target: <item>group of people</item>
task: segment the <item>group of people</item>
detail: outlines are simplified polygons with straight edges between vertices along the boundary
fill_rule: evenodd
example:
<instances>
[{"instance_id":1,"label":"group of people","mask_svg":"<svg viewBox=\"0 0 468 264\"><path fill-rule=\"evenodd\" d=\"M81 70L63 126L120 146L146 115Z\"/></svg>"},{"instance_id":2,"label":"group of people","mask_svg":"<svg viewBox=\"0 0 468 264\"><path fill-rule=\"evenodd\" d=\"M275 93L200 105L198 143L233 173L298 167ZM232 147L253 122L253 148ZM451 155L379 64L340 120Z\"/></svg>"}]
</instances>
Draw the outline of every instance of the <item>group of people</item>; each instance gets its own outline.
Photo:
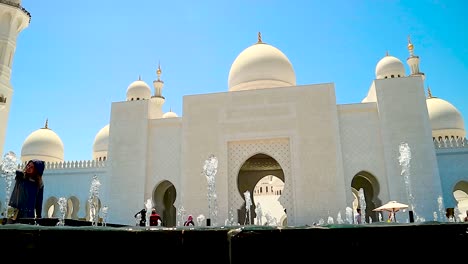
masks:
<instances>
[{"instance_id":1,"label":"group of people","mask_svg":"<svg viewBox=\"0 0 468 264\"><path fill-rule=\"evenodd\" d=\"M152 211L150 216L149 217L149 225L152 226L158 226L162 225L162 220L161 216L157 213L155 208L152 208ZM139 226L146 226L146 218L147 210L144 208L138 212L133 216L138 219L139 219ZM184 222L184 226L194 226L193 216L192 215L188 215L188 219Z\"/></svg>"},{"instance_id":2,"label":"group of people","mask_svg":"<svg viewBox=\"0 0 468 264\"><path fill-rule=\"evenodd\" d=\"M160 215L157 212L155 208L152 208L152 210L151 214L149 218L149 225L152 226L160 226L162 223L162 219ZM144 207L141 211L137 212L134 216L135 218L139 218L139 225L142 226L146 226L146 217L147 211Z\"/></svg>"}]
</instances>

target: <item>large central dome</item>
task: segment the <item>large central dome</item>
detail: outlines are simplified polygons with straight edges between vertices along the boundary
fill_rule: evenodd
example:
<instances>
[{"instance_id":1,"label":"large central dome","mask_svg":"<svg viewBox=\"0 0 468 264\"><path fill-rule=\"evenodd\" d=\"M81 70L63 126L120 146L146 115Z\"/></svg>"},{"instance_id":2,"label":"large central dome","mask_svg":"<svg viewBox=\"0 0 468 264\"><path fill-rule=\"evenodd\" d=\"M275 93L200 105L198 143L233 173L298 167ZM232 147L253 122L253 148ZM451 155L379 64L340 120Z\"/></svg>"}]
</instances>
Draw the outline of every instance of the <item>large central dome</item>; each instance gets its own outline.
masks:
<instances>
[{"instance_id":1,"label":"large central dome","mask_svg":"<svg viewBox=\"0 0 468 264\"><path fill-rule=\"evenodd\" d=\"M262 42L260 34L257 43L247 48L240 53L232 64L229 74L228 85L230 91L250 90L268 88L291 86L296 86L296 78L293 66L285 54L275 47Z\"/></svg>"}]
</instances>

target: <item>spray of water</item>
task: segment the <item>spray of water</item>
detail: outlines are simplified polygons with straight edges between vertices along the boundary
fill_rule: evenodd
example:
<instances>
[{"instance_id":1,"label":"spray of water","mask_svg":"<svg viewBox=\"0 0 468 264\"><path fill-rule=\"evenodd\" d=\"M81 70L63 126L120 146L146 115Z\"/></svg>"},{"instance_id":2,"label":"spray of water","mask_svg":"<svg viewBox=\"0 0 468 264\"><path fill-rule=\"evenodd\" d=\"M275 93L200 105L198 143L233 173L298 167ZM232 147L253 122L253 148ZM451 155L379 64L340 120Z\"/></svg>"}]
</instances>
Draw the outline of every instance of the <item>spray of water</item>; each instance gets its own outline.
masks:
<instances>
[{"instance_id":1,"label":"spray of water","mask_svg":"<svg viewBox=\"0 0 468 264\"><path fill-rule=\"evenodd\" d=\"M67 210L67 199L64 197L60 197L58 200L59 209L61 214L61 216L57 225L62 226L66 225L65 224L65 218Z\"/></svg>"},{"instance_id":2,"label":"spray of water","mask_svg":"<svg viewBox=\"0 0 468 264\"><path fill-rule=\"evenodd\" d=\"M445 222L445 218L444 205L442 196L438 196L437 200L438 204L439 216L439 221L441 222Z\"/></svg>"},{"instance_id":3,"label":"spray of water","mask_svg":"<svg viewBox=\"0 0 468 264\"><path fill-rule=\"evenodd\" d=\"M150 226L150 221L149 221L153 206L152 200L149 197L146 201L145 205L146 211L146 219L148 219L148 221L146 221L145 226Z\"/></svg>"},{"instance_id":4,"label":"spray of water","mask_svg":"<svg viewBox=\"0 0 468 264\"><path fill-rule=\"evenodd\" d=\"M217 218L218 212L217 203L217 199L215 183L215 176L217 172L218 163L218 159L214 155L210 155L208 159L205 162L203 168L203 173L207 180L207 185L208 193L207 191L208 201L208 207L209 217L212 225L217 226Z\"/></svg>"},{"instance_id":5,"label":"spray of water","mask_svg":"<svg viewBox=\"0 0 468 264\"><path fill-rule=\"evenodd\" d=\"M350 207L346 207L346 211L345 209L346 215L346 220L348 224L353 224L353 209Z\"/></svg>"},{"instance_id":6,"label":"spray of water","mask_svg":"<svg viewBox=\"0 0 468 264\"><path fill-rule=\"evenodd\" d=\"M98 224L99 214L98 209L99 195L99 191L101 184L96 174L95 176L94 174L91 184L90 188L88 201L90 208L90 219L92 223L92 226L97 226Z\"/></svg>"},{"instance_id":7,"label":"spray of water","mask_svg":"<svg viewBox=\"0 0 468 264\"><path fill-rule=\"evenodd\" d=\"M102 212L103 222L102 226L107 226L107 222L108 210L108 206L106 205L102 207Z\"/></svg>"},{"instance_id":8,"label":"spray of water","mask_svg":"<svg viewBox=\"0 0 468 264\"><path fill-rule=\"evenodd\" d=\"M363 188L360 188L358 192L359 202L360 202L361 216L361 222L364 223L366 222L366 205L365 196Z\"/></svg>"},{"instance_id":9,"label":"spray of water","mask_svg":"<svg viewBox=\"0 0 468 264\"><path fill-rule=\"evenodd\" d=\"M244 222L244 225L249 224L250 224L250 218L251 214L250 213L250 209L252 205L252 201L250 195L250 190L249 192L248 190L244 192L244 196L246 205L246 214Z\"/></svg>"},{"instance_id":10,"label":"spray of water","mask_svg":"<svg viewBox=\"0 0 468 264\"><path fill-rule=\"evenodd\" d=\"M408 144L403 142L404 143L401 143L399 147L399 151L400 155L398 159L401 167L401 174L403 177L407 195L408 197L409 204L411 209L415 214L415 208L414 197L412 191L410 177L410 168L411 154L411 150Z\"/></svg>"},{"instance_id":11,"label":"spray of water","mask_svg":"<svg viewBox=\"0 0 468 264\"><path fill-rule=\"evenodd\" d=\"M255 223L258 225L262 225L262 220L263 214L261 206L262 205L258 202L257 202L255 211L256 215L257 222Z\"/></svg>"},{"instance_id":12,"label":"spray of water","mask_svg":"<svg viewBox=\"0 0 468 264\"><path fill-rule=\"evenodd\" d=\"M12 183L14 178L17 166L17 158L15 153L11 151L8 151L4 156L1 163L1 172L0 174L4 179L6 183L5 186L5 198L4 215L7 216L8 212L8 206L10 198L11 190Z\"/></svg>"}]
</instances>

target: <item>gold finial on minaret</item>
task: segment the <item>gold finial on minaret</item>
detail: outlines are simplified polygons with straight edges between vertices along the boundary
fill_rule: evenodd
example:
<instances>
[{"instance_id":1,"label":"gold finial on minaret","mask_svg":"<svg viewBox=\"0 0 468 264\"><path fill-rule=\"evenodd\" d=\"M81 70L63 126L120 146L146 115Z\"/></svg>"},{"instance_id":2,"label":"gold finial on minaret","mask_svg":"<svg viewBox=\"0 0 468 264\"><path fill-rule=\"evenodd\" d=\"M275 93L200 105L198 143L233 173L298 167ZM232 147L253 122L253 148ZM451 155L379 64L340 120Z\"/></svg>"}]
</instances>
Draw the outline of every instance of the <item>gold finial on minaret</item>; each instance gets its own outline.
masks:
<instances>
[{"instance_id":1,"label":"gold finial on minaret","mask_svg":"<svg viewBox=\"0 0 468 264\"><path fill-rule=\"evenodd\" d=\"M414 47L411 41L410 36L409 34L408 36L408 50L412 51L414 48Z\"/></svg>"},{"instance_id":2,"label":"gold finial on minaret","mask_svg":"<svg viewBox=\"0 0 468 264\"><path fill-rule=\"evenodd\" d=\"M410 54L410 57L414 57L414 46L411 41L409 34L408 37L408 43L407 47Z\"/></svg>"},{"instance_id":3,"label":"gold finial on minaret","mask_svg":"<svg viewBox=\"0 0 468 264\"><path fill-rule=\"evenodd\" d=\"M44 128L47 129L48 129L48 118L46 118L46 120Z\"/></svg>"},{"instance_id":4,"label":"gold finial on minaret","mask_svg":"<svg viewBox=\"0 0 468 264\"><path fill-rule=\"evenodd\" d=\"M160 62L158 62L158 68L156 72L158 77L158 82L160 79L160 78L162 71L160 66Z\"/></svg>"},{"instance_id":5,"label":"gold finial on minaret","mask_svg":"<svg viewBox=\"0 0 468 264\"><path fill-rule=\"evenodd\" d=\"M427 90L428 92L428 98L433 98L429 85Z\"/></svg>"},{"instance_id":6,"label":"gold finial on minaret","mask_svg":"<svg viewBox=\"0 0 468 264\"><path fill-rule=\"evenodd\" d=\"M262 40L261 32L258 32L258 42L256 43L263 43Z\"/></svg>"}]
</instances>

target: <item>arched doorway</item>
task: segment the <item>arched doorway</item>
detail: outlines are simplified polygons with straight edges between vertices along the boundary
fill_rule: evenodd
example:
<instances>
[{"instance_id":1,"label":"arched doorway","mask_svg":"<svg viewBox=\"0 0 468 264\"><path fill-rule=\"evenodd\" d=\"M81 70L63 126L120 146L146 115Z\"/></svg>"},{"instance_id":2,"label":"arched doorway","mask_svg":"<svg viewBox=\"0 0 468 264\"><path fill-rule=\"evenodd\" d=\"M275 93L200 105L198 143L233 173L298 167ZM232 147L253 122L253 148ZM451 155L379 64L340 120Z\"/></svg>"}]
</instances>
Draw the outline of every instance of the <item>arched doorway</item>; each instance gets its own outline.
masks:
<instances>
[{"instance_id":1,"label":"arched doorway","mask_svg":"<svg viewBox=\"0 0 468 264\"><path fill-rule=\"evenodd\" d=\"M380 192L380 186L375 176L370 173L366 171L359 171L353 178L351 184L352 192L354 197L353 206L353 212L355 212L357 208L362 208L362 207L359 195L359 191L362 187L363 191L365 204L365 222L368 223L378 221L379 217L378 213L372 210L383 204L382 203L377 196Z\"/></svg>"},{"instance_id":2,"label":"arched doorway","mask_svg":"<svg viewBox=\"0 0 468 264\"><path fill-rule=\"evenodd\" d=\"M237 185L239 193L244 199L242 207L238 209L237 214L238 221L240 225L256 224L257 213L256 215L257 202L264 201L260 205L262 213L262 219L267 216L263 212L268 213L268 217L275 217L271 220L278 225L282 225L287 223L286 218L283 214L277 213L273 215L279 204L285 213L284 206L279 202L280 198L283 193L284 183L284 172L278 162L273 158L266 154L260 153L252 156L243 163L240 169L237 180ZM269 195L273 200L262 199L262 195ZM251 205L247 207L247 202ZM274 199L276 203L272 202Z\"/></svg>"},{"instance_id":3,"label":"arched doorway","mask_svg":"<svg viewBox=\"0 0 468 264\"><path fill-rule=\"evenodd\" d=\"M279 178L273 175L269 175L262 178L256 185L254 189L253 196L253 203L255 206L256 220L255 224L260 225L286 225L286 223L283 223L286 218L285 208L280 204L279 199L282 194L284 187L284 182Z\"/></svg>"},{"instance_id":4,"label":"arched doorway","mask_svg":"<svg viewBox=\"0 0 468 264\"><path fill-rule=\"evenodd\" d=\"M176 201L177 194L176 190L173 184L169 181L165 180L158 184L154 190L152 198L153 202L153 206L156 210L162 217L162 225L168 227L172 227L176 226L176 208L174 205L175 199Z\"/></svg>"},{"instance_id":5,"label":"arched doorway","mask_svg":"<svg viewBox=\"0 0 468 264\"><path fill-rule=\"evenodd\" d=\"M462 221L464 218L468 213L468 182L464 181L461 181L456 184L454 188L453 194L454 198L457 202L457 206L459 211L459 215L458 216L457 221Z\"/></svg>"}]
</instances>

